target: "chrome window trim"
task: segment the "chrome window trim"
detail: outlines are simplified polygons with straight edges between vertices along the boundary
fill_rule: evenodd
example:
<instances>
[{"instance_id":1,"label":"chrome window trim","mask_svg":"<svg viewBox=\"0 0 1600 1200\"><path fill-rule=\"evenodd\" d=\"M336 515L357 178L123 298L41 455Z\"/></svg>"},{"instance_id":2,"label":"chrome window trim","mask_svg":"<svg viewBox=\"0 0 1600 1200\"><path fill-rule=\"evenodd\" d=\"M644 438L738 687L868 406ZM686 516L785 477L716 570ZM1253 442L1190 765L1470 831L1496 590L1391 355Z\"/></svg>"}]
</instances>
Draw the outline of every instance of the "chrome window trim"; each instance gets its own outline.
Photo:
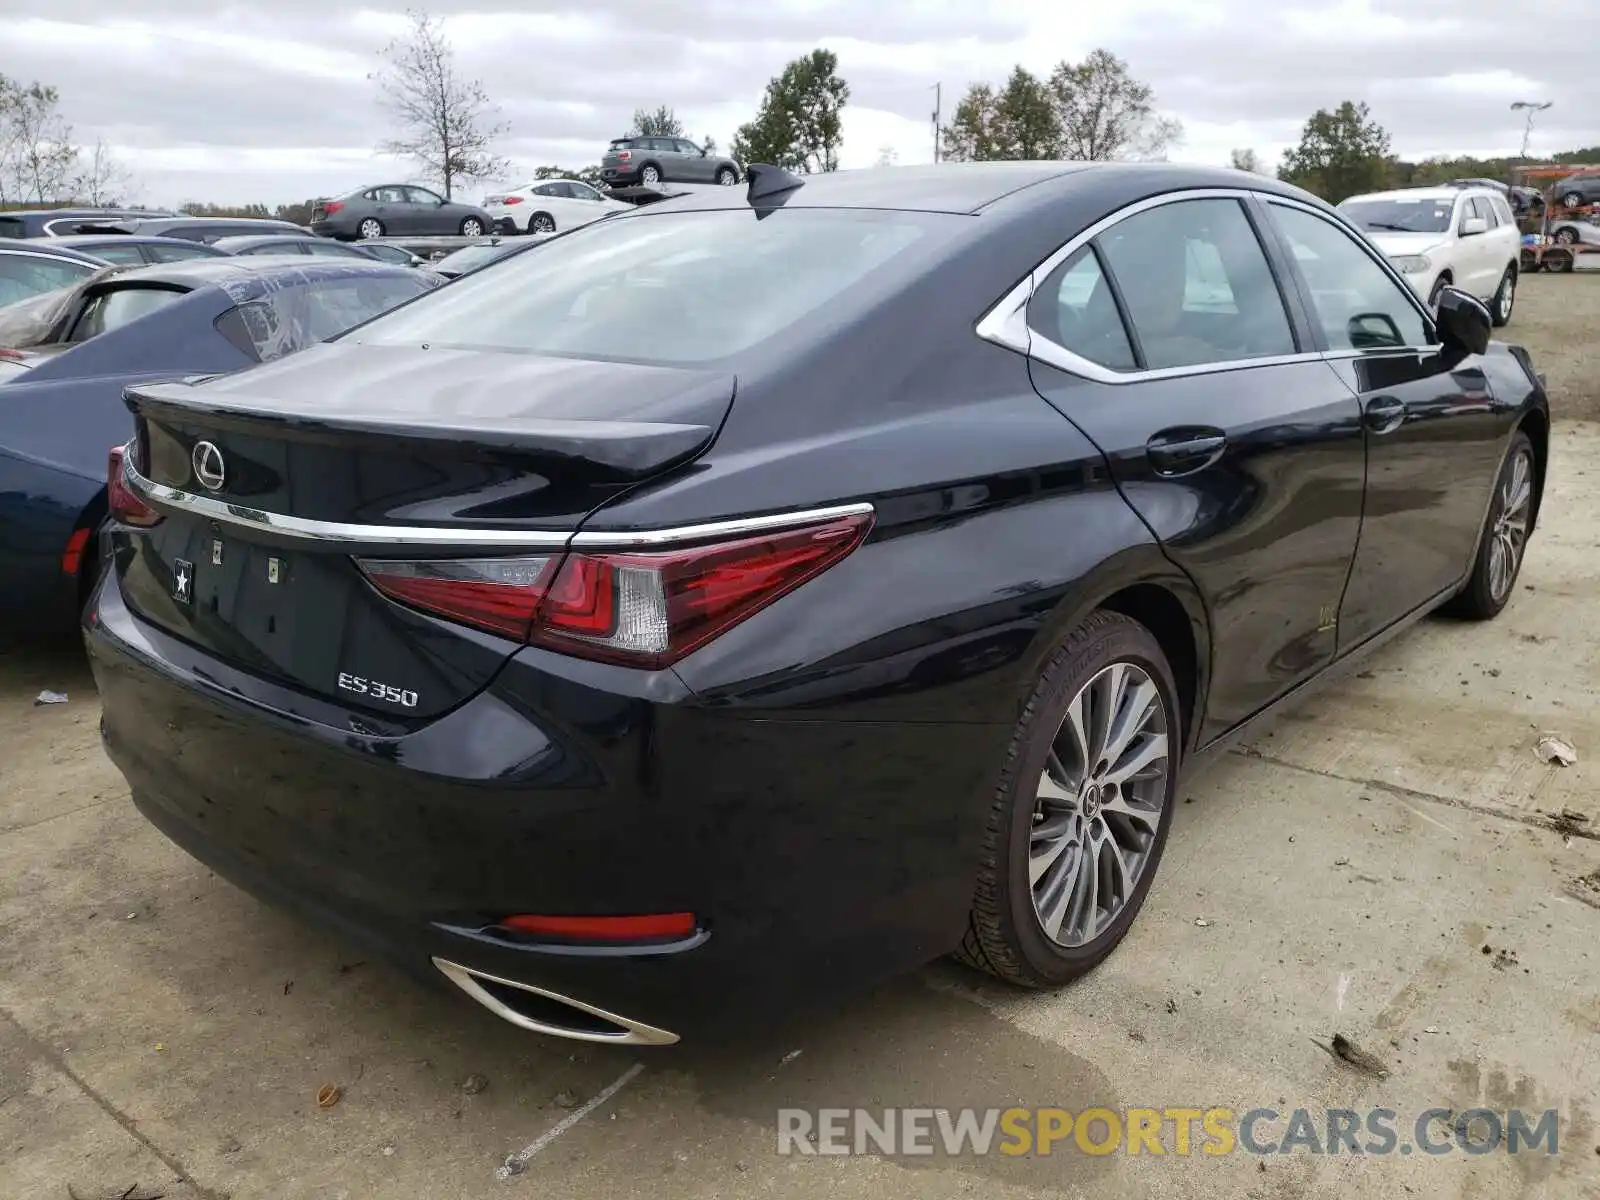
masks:
<instances>
[{"instance_id":1,"label":"chrome window trim","mask_svg":"<svg viewBox=\"0 0 1600 1200\"><path fill-rule=\"evenodd\" d=\"M36 247L13 247L4 243L10 241L20 241L24 239L0 239L0 250L9 255L47 259L53 262L67 263L87 268L91 271L104 269L104 265L97 266L96 264L74 256Z\"/></svg>"},{"instance_id":2,"label":"chrome window trim","mask_svg":"<svg viewBox=\"0 0 1600 1200\"><path fill-rule=\"evenodd\" d=\"M1080 356L1028 327L1025 314L1036 288L1061 264L1106 231L1130 217L1169 204L1205 199L1228 199L1280 204L1304 211L1350 236L1352 232L1313 206L1279 194L1244 188L1195 188L1150 197L1124 207L1083 230L1039 263L976 322L975 333L981 338L1080 377L1107 384L1121 385L1363 355L1381 351L1299 351L1295 353L1145 370L1117 371ZM1386 260L1357 233L1352 240L1397 286L1424 320L1426 329L1434 330L1433 322L1412 289ZM1395 352L1415 347L1386 347L1380 352ZM1435 352L1439 347L1430 344L1423 352ZM1273 267L1266 246L1262 250ZM1291 281L1278 279L1280 287Z\"/></svg>"},{"instance_id":3,"label":"chrome window trim","mask_svg":"<svg viewBox=\"0 0 1600 1200\"><path fill-rule=\"evenodd\" d=\"M589 549L647 550L736 536L758 534L876 512L872 504L861 502L658 529L571 531L401 525L369 525L317 520L273 513L200 495L149 480L133 467L131 454L123 454L123 480L134 493L159 508L187 513L204 519L300 541L355 545L532 550Z\"/></svg>"}]
</instances>

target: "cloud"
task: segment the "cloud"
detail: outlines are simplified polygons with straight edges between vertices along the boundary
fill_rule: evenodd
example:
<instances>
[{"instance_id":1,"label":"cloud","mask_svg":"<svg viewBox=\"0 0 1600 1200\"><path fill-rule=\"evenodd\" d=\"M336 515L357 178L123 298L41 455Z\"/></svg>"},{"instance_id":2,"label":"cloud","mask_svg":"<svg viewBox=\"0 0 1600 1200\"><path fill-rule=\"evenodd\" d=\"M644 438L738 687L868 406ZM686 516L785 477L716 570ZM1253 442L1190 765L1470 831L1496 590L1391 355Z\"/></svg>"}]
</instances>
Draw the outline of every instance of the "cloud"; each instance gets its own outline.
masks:
<instances>
[{"instance_id":1,"label":"cloud","mask_svg":"<svg viewBox=\"0 0 1600 1200\"><path fill-rule=\"evenodd\" d=\"M1352 99L1368 102L1402 154L1513 152L1522 142L1523 118L1508 107L1517 98L1555 101L1534 129L1534 153L1598 141L1586 117L1600 108L1600 79L1590 47L1600 43L1600 8L1590 0L1540 0L1539 26L1559 33L1526 53L1527 15L1496 0L1339 0L1330 7L1292 0L1284 7L1243 0L1131 0L1090 9L1025 0L904 0L872 6L838 0L529 0L513 10L486 11L479 0L446 0L428 7L445 18L461 71L482 80L511 130L500 148L524 172L544 164L584 165L628 125L634 107L671 104L694 137L713 136L724 148L785 62L820 44L835 50L853 93L845 114L845 166L868 166L888 147L902 164L929 160L935 83L941 83L946 116L970 82L1001 79L1018 61L1041 74L1102 44L1125 58L1189 132L1180 158L1219 163L1233 146L1252 146L1273 162L1315 109ZM92 0L9 0L0 73L55 84L82 142L104 136L137 179L145 201L174 204L189 199L289 201L413 172L373 150L390 131L369 78L387 41L406 27L402 7L333 11L311 0L282 0L269 8L194 0L158 0L112 12Z\"/></svg>"}]
</instances>

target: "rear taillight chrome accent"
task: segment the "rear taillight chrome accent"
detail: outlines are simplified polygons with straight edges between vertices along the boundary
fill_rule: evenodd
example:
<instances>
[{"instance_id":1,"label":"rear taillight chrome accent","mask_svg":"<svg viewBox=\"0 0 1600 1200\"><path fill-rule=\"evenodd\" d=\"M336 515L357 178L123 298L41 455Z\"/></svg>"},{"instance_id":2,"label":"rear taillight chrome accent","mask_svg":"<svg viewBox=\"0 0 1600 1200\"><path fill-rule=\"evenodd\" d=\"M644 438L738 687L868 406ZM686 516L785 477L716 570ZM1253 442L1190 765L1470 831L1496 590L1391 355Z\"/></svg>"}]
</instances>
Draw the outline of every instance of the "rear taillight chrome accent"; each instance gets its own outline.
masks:
<instances>
[{"instance_id":1,"label":"rear taillight chrome accent","mask_svg":"<svg viewBox=\"0 0 1600 1200\"><path fill-rule=\"evenodd\" d=\"M126 446L116 446L109 451L107 477L107 505L109 516L124 524L143 527L154 526L162 520L161 514L146 505L142 499L129 488L125 479L123 465L126 450Z\"/></svg>"},{"instance_id":2,"label":"rear taillight chrome accent","mask_svg":"<svg viewBox=\"0 0 1600 1200\"><path fill-rule=\"evenodd\" d=\"M360 559L358 565L380 592L399 602L448 619L570 655L657 670L669 666L847 557L864 539L872 526L872 514L864 511L779 530L657 551L572 551L563 556L415 561Z\"/></svg>"}]
</instances>

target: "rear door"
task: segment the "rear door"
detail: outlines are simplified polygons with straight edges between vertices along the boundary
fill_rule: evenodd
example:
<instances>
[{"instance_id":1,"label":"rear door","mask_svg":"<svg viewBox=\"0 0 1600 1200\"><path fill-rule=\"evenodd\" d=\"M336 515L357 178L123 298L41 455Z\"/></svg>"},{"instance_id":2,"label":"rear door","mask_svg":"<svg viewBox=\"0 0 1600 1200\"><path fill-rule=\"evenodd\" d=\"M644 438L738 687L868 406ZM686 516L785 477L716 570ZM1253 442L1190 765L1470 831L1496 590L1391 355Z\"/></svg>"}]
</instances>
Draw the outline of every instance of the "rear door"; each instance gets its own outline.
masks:
<instances>
[{"instance_id":1,"label":"rear door","mask_svg":"<svg viewBox=\"0 0 1600 1200\"><path fill-rule=\"evenodd\" d=\"M1313 347L1298 296L1280 284L1258 231L1259 213L1245 192L1169 196L1134 206L1087 244L1081 238L1059 251L1029 302L1030 363L1036 389L1101 447L1123 495L1201 590L1210 611L1216 655L1200 737L1208 741L1245 719L1330 662L1336 652L1337 613L1360 527L1364 464L1358 404Z\"/></svg>"},{"instance_id":2,"label":"rear door","mask_svg":"<svg viewBox=\"0 0 1600 1200\"><path fill-rule=\"evenodd\" d=\"M1480 359L1452 360L1442 355L1432 323L1411 293L1365 244L1326 216L1288 200L1271 199L1265 206L1290 251L1299 283L1332 367L1360 403L1367 451L1366 500L1359 545L1339 616L1340 648L1355 646L1463 579L1487 509L1512 408L1494 396Z\"/></svg>"}]
</instances>

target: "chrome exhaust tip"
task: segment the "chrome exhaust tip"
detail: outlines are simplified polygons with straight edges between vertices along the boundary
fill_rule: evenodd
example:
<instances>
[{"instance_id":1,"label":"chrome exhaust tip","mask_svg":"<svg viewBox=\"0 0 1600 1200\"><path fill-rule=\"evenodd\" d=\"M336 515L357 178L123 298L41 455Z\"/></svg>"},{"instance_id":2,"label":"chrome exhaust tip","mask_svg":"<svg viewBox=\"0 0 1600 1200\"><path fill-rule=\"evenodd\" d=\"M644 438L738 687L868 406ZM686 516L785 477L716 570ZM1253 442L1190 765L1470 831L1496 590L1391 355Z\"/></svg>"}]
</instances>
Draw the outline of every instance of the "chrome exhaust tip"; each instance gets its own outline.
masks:
<instances>
[{"instance_id":1,"label":"chrome exhaust tip","mask_svg":"<svg viewBox=\"0 0 1600 1200\"><path fill-rule=\"evenodd\" d=\"M679 1041L678 1035L534 985L495 976L435 956L431 959L436 968L474 1000L503 1020L530 1031L571 1040L620 1045L669 1045Z\"/></svg>"}]
</instances>

